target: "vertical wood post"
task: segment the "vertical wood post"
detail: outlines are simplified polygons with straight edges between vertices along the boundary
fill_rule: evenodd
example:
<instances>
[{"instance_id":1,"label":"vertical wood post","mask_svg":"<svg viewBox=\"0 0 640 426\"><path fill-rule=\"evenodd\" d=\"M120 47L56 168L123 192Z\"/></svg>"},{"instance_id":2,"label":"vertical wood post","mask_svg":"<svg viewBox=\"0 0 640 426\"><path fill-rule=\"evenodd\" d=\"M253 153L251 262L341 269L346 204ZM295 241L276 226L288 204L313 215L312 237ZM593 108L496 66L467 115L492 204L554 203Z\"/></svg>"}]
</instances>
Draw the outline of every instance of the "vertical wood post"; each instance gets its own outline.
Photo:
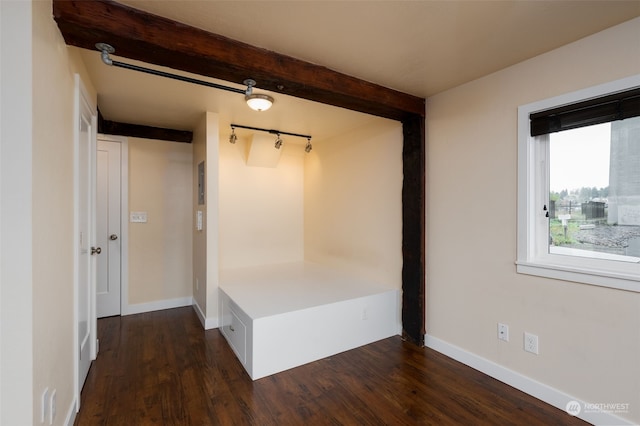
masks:
<instances>
[{"instance_id":1,"label":"vertical wood post","mask_svg":"<svg viewBox=\"0 0 640 426\"><path fill-rule=\"evenodd\" d=\"M425 223L426 219L425 208L426 203L425 178L425 122L424 117L417 115L411 115L403 120L403 170L404 176L402 192L402 206L403 228L402 248L403 256L402 285L402 312L403 338L420 346L424 346L425 322L425 284L426 278L425 271Z\"/></svg>"}]
</instances>

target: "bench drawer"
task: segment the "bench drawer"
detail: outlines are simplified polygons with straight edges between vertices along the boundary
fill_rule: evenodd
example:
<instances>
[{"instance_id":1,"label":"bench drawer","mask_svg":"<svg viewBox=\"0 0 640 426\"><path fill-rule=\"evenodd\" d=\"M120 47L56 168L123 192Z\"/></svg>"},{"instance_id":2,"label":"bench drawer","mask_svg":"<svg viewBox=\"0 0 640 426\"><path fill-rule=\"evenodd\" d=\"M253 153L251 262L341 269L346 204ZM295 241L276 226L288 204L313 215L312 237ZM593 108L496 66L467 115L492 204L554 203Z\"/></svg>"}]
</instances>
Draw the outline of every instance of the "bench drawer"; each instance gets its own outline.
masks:
<instances>
[{"instance_id":1,"label":"bench drawer","mask_svg":"<svg viewBox=\"0 0 640 426\"><path fill-rule=\"evenodd\" d=\"M222 331L230 345L243 365L246 363L246 327L235 312L231 308L229 304L229 300L225 300L222 305L223 313L223 317L227 323L223 324Z\"/></svg>"}]
</instances>

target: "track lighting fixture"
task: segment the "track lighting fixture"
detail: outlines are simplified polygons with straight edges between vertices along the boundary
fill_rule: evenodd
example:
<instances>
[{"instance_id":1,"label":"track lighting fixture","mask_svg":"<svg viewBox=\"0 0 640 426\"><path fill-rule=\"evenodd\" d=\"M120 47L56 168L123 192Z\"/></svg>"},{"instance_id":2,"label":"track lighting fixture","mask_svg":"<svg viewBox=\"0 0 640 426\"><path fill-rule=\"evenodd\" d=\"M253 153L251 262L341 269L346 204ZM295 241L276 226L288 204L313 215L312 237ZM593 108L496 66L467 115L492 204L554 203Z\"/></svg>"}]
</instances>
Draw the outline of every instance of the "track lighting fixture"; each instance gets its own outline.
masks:
<instances>
[{"instance_id":1,"label":"track lighting fixture","mask_svg":"<svg viewBox=\"0 0 640 426\"><path fill-rule=\"evenodd\" d=\"M305 148L305 152L308 153L312 150L311 139L311 135L306 135L294 133L271 129L267 129L236 124L231 124L232 133L230 137L230 142L234 143L237 138L235 136L235 128L247 129L252 130L265 132L276 135L275 148L279 149L283 146L283 141L280 135L285 135L303 138L308 139Z\"/></svg>"},{"instance_id":2,"label":"track lighting fixture","mask_svg":"<svg viewBox=\"0 0 640 426\"><path fill-rule=\"evenodd\" d=\"M235 127L232 127L232 132L229 138L229 142L232 144L235 144L237 140L237 137L235 133Z\"/></svg>"}]
</instances>

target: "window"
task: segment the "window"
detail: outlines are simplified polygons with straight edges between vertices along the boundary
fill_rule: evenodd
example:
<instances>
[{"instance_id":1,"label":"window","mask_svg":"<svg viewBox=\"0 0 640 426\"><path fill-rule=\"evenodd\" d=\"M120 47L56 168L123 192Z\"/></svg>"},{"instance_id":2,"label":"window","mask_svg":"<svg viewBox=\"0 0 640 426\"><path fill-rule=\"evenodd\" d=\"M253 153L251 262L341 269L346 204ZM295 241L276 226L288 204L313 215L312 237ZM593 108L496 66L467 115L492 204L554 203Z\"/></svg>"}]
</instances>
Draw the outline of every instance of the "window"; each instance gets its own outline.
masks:
<instances>
[{"instance_id":1,"label":"window","mask_svg":"<svg viewBox=\"0 0 640 426\"><path fill-rule=\"evenodd\" d=\"M640 292L640 74L626 79L522 106L518 109L518 235L517 272L610 287Z\"/></svg>"}]
</instances>

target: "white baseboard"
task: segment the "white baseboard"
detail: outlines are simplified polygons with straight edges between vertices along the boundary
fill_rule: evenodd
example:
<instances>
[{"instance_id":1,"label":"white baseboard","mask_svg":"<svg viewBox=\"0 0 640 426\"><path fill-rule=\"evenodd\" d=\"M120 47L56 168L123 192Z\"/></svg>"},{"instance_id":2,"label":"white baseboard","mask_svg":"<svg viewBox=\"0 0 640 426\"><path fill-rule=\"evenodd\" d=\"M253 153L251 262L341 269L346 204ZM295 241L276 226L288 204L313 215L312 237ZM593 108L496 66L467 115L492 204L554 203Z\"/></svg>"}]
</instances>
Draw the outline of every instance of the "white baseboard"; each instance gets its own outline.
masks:
<instances>
[{"instance_id":1,"label":"white baseboard","mask_svg":"<svg viewBox=\"0 0 640 426\"><path fill-rule=\"evenodd\" d=\"M76 406L77 402L75 397L73 399L67 413L64 423L65 426L73 426L74 422L75 422L76 412Z\"/></svg>"},{"instance_id":2,"label":"white baseboard","mask_svg":"<svg viewBox=\"0 0 640 426\"><path fill-rule=\"evenodd\" d=\"M219 322L218 318L207 318L202 311L202 310L197 302L194 297L193 302L193 308L197 315L204 329L207 330L214 329L219 327Z\"/></svg>"},{"instance_id":3,"label":"white baseboard","mask_svg":"<svg viewBox=\"0 0 640 426\"><path fill-rule=\"evenodd\" d=\"M425 338L425 345L430 348L477 370L564 411L566 410L568 403L574 401L580 404L580 407L585 407L585 403L589 403L525 376L449 343L427 334ZM635 424L612 413L591 409L589 411L583 410L576 417L595 425L635 425Z\"/></svg>"},{"instance_id":4,"label":"white baseboard","mask_svg":"<svg viewBox=\"0 0 640 426\"><path fill-rule=\"evenodd\" d=\"M137 304L131 304L122 307L122 316L142 313L188 306L192 305L193 301L193 297L185 297L181 298L169 299Z\"/></svg>"}]
</instances>

